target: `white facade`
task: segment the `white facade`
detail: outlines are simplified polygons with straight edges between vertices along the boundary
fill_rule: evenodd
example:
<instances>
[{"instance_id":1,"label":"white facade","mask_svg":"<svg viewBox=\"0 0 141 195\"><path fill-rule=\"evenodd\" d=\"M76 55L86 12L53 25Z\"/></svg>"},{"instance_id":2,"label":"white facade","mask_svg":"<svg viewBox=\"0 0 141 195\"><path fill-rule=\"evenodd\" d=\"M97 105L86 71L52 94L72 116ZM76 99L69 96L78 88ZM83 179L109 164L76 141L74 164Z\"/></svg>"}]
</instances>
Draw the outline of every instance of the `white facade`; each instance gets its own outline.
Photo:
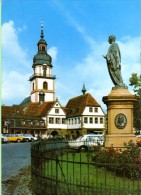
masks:
<instances>
[{"instance_id":1,"label":"white facade","mask_svg":"<svg viewBox=\"0 0 141 195\"><path fill-rule=\"evenodd\" d=\"M31 92L31 101L34 102L39 102L39 93L40 91L44 91L45 95L45 97L44 101L54 101L55 99L55 81L51 74L51 68L45 64L44 63L42 67L41 65L35 67L34 70L33 81L32 79L30 88ZM46 65L46 77L44 77L43 70L43 66L45 67Z\"/></svg>"},{"instance_id":2,"label":"white facade","mask_svg":"<svg viewBox=\"0 0 141 195\"><path fill-rule=\"evenodd\" d=\"M101 107L87 107L89 106L85 107L84 112L83 111L82 116L80 116L68 118L68 129L80 129L80 128L95 130L103 130L105 127L105 115Z\"/></svg>"},{"instance_id":3,"label":"white facade","mask_svg":"<svg viewBox=\"0 0 141 195\"><path fill-rule=\"evenodd\" d=\"M67 130L67 128L66 115L64 111L60 105L61 104L57 101L53 107L51 109L44 120L46 121L46 124L48 131L57 131L63 129L63 130Z\"/></svg>"}]
</instances>

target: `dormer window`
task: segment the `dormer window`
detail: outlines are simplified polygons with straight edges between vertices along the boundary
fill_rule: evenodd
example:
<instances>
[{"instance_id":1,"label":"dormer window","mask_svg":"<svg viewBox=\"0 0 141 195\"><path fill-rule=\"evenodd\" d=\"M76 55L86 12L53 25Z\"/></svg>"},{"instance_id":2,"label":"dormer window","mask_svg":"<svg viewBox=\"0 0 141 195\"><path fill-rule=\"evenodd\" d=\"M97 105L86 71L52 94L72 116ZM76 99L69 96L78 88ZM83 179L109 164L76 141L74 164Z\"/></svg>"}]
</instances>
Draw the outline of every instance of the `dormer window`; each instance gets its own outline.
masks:
<instances>
[{"instance_id":1,"label":"dormer window","mask_svg":"<svg viewBox=\"0 0 141 195\"><path fill-rule=\"evenodd\" d=\"M89 107L89 112L93 112L93 107Z\"/></svg>"},{"instance_id":2,"label":"dormer window","mask_svg":"<svg viewBox=\"0 0 141 195\"><path fill-rule=\"evenodd\" d=\"M96 106L94 109L95 112L98 112L98 108Z\"/></svg>"}]
</instances>

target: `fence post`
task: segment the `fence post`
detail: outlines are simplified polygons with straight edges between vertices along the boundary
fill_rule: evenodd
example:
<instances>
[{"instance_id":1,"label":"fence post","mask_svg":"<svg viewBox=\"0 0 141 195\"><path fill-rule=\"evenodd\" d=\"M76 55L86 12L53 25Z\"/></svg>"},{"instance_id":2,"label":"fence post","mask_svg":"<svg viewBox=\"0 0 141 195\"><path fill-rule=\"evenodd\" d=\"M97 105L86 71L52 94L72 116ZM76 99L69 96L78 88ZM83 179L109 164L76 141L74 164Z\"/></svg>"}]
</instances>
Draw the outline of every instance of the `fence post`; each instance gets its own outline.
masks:
<instances>
[{"instance_id":1,"label":"fence post","mask_svg":"<svg viewBox=\"0 0 141 195\"><path fill-rule=\"evenodd\" d=\"M58 156L56 156L56 187L55 185L56 189L56 195L58 194Z\"/></svg>"}]
</instances>

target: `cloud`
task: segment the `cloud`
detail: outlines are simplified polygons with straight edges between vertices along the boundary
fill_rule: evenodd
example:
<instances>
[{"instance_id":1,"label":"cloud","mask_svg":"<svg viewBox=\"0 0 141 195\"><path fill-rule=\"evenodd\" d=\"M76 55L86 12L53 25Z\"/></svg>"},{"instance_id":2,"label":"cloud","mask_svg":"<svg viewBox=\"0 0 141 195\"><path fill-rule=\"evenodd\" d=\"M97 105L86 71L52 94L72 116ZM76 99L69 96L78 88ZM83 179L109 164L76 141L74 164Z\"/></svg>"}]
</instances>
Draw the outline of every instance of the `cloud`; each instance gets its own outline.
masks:
<instances>
[{"instance_id":1,"label":"cloud","mask_svg":"<svg viewBox=\"0 0 141 195\"><path fill-rule=\"evenodd\" d=\"M22 74L15 71L11 71L9 72L3 73L2 78L2 97L3 103L6 102L8 103L9 102L13 101L14 104L17 104L21 102L25 97L29 96L30 92L30 87L29 82L27 82L29 78L30 74Z\"/></svg>"},{"instance_id":2,"label":"cloud","mask_svg":"<svg viewBox=\"0 0 141 195\"><path fill-rule=\"evenodd\" d=\"M30 63L31 63L29 59L28 60L28 55L20 45L18 38L19 27L16 31L13 20L8 22L3 24L2 27L2 103L7 105L14 104L12 103L17 104L21 102L23 98L28 97L30 92L29 89L30 87L28 82L29 76L28 68ZM24 27L20 28L20 32L26 28Z\"/></svg>"},{"instance_id":3,"label":"cloud","mask_svg":"<svg viewBox=\"0 0 141 195\"><path fill-rule=\"evenodd\" d=\"M3 68L4 70L8 68L11 69L15 69L21 71L22 71L22 69L30 67L29 66L29 58L27 54L21 46L20 46L18 38L18 30L16 30L15 26L13 21L9 21L9 22L3 24L2 27L2 52Z\"/></svg>"},{"instance_id":4,"label":"cloud","mask_svg":"<svg viewBox=\"0 0 141 195\"><path fill-rule=\"evenodd\" d=\"M123 78L127 85L128 83L129 85L129 79L131 76L131 75L133 72L141 74L140 59L140 49L141 37L129 37L125 39L124 39L119 42L118 41L121 53L121 60L122 68Z\"/></svg>"}]
</instances>

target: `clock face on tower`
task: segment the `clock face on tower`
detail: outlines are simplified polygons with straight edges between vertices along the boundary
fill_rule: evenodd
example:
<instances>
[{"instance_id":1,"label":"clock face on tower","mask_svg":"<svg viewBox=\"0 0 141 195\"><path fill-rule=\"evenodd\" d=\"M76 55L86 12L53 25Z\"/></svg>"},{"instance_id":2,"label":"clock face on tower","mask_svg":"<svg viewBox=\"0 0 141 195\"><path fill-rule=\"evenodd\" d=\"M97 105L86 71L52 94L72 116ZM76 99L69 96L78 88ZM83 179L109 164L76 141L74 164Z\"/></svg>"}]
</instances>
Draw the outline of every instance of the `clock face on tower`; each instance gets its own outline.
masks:
<instances>
[{"instance_id":1,"label":"clock face on tower","mask_svg":"<svg viewBox=\"0 0 141 195\"><path fill-rule=\"evenodd\" d=\"M127 119L125 115L121 113L119 114L115 117L115 124L118 129L124 129L125 128L127 123Z\"/></svg>"}]
</instances>

